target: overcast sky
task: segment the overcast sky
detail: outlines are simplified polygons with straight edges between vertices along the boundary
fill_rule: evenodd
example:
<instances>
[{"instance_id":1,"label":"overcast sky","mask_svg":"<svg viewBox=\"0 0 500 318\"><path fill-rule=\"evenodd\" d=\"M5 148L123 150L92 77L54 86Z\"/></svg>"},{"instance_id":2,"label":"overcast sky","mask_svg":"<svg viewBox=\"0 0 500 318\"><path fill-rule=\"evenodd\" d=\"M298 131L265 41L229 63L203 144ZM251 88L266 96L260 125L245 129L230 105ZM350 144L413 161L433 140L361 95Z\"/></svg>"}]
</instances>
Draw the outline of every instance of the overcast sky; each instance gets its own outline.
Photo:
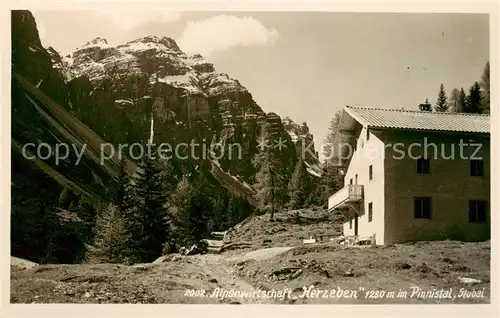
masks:
<instances>
[{"instance_id":1,"label":"overcast sky","mask_svg":"<svg viewBox=\"0 0 500 318\"><path fill-rule=\"evenodd\" d=\"M34 11L43 45L50 46L61 52L71 51L98 36L106 38L111 46L148 35L173 37L186 53L200 53L213 63L217 71L227 73L249 89L257 103L267 112L273 111L282 117L288 116L297 122L307 122L318 144L325 138L330 119L345 105L391 108L417 109L417 104L428 98L431 103L435 102L441 82L449 94L453 87L468 89L475 81L479 81L485 64L489 59L489 27L488 16L483 14L349 13L203 12L116 11Z\"/></svg>"}]
</instances>

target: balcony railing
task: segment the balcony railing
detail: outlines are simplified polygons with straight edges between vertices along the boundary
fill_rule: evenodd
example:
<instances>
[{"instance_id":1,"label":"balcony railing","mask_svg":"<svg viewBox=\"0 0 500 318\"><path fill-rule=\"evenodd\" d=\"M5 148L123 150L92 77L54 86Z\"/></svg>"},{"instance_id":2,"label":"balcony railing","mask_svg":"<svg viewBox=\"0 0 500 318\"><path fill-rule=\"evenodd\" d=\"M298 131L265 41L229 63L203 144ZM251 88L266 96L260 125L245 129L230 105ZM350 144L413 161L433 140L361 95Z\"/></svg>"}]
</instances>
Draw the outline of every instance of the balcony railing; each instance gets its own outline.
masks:
<instances>
[{"instance_id":1,"label":"balcony railing","mask_svg":"<svg viewBox=\"0 0 500 318\"><path fill-rule=\"evenodd\" d=\"M333 194L328 200L328 209L331 210L338 208L342 208L346 206L347 203L355 203L360 202L363 198L363 185L349 184L344 187L340 190Z\"/></svg>"}]
</instances>

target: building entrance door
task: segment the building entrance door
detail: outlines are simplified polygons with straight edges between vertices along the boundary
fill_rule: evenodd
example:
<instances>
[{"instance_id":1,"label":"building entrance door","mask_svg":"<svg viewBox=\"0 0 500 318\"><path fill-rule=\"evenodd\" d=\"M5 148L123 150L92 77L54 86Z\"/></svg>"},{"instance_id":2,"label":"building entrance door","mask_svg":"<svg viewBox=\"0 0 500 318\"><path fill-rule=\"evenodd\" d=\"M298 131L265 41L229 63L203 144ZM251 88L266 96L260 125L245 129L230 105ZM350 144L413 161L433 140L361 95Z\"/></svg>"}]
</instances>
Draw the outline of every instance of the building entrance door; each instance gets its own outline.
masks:
<instances>
[{"instance_id":1,"label":"building entrance door","mask_svg":"<svg viewBox=\"0 0 500 318\"><path fill-rule=\"evenodd\" d=\"M354 235L357 236L358 234L358 213L355 213L354 216L355 217L354 220Z\"/></svg>"}]
</instances>

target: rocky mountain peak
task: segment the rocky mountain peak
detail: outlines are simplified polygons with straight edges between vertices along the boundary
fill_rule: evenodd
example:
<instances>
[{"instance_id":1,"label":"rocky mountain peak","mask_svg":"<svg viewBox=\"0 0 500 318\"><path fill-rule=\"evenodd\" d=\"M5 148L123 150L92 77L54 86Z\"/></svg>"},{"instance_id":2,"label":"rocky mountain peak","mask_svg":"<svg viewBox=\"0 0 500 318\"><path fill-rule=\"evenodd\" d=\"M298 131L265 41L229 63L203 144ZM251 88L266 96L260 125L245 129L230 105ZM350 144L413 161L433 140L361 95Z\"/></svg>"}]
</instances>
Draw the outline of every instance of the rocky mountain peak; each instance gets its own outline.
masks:
<instances>
[{"instance_id":1,"label":"rocky mountain peak","mask_svg":"<svg viewBox=\"0 0 500 318\"><path fill-rule=\"evenodd\" d=\"M105 38L98 37L88 42L83 46L72 52L63 54L58 54L51 49L53 65L63 73L67 81L80 77L85 77L98 85L104 78L119 78L123 79L132 74L146 80L151 85L158 83L175 88L183 89L185 93L193 95L216 96L239 93L249 94L246 88L241 85L236 79L231 78L226 74L216 72L213 64L206 61L201 54L189 55L181 51L174 39L167 37L159 37L150 35L145 37L139 38L117 46L110 46Z\"/></svg>"},{"instance_id":2,"label":"rocky mountain peak","mask_svg":"<svg viewBox=\"0 0 500 318\"><path fill-rule=\"evenodd\" d=\"M151 49L154 49L158 51L171 51L179 53L183 53L179 47L174 39L165 36L160 38L160 37L150 35L148 36L142 37L128 42L125 44L133 48L135 43L137 48L141 48L140 44L144 44Z\"/></svg>"},{"instance_id":3,"label":"rocky mountain peak","mask_svg":"<svg viewBox=\"0 0 500 318\"><path fill-rule=\"evenodd\" d=\"M83 46L82 47L98 46L102 47L103 46L108 46L108 43L106 39L105 38L97 37L96 38L88 42Z\"/></svg>"},{"instance_id":4,"label":"rocky mountain peak","mask_svg":"<svg viewBox=\"0 0 500 318\"><path fill-rule=\"evenodd\" d=\"M179 51L181 51L177 44L175 40L169 37L163 37L160 41L160 43L164 44L166 47Z\"/></svg>"},{"instance_id":5,"label":"rocky mountain peak","mask_svg":"<svg viewBox=\"0 0 500 318\"><path fill-rule=\"evenodd\" d=\"M130 43L134 43L138 42L147 43L160 43L160 38L156 36L149 35L144 37L143 37L127 42Z\"/></svg>"}]
</instances>

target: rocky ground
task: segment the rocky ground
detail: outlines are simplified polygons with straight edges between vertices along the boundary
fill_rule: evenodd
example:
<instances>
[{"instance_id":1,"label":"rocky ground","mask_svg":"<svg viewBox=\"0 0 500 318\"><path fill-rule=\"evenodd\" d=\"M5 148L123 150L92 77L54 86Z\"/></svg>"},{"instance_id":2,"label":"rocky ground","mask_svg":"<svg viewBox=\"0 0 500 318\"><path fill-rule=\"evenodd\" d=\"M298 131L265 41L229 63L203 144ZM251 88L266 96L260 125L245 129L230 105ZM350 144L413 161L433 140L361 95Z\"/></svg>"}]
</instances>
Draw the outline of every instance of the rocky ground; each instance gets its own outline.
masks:
<instances>
[{"instance_id":1,"label":"rocky ground","mask_svg":"<svg viewBox=\"0 0 500 318\"><path fill-rule=\"evenodd\" d=\"M260 215L251 217L247 219L228 231L226 238L226 243L237 245L239 249L253 249L272 246L299 246L303 244L303 240L312 237L322 237L327 240L331 237L335 237L341 235L342 231L340 216L331 214L324 210L319 208L296 210L278 213L274 217L274 222L269 222L269 215Z\"/></svg>"},{"instance_id":2,"label":"rocky ground","mask_svg":"<svg viewBox=\"0 0 500 318\"><path fill-rule=\"evenodd\" d=\"M266 216L254 217L231 232L225 246L231 246L220 254L212 254L185 256L179 255L168 255L151 264L138 264L131 266L112 264L88 265L44 265L34 266L16 259L11 265L11 302L16 303L226 303L235 304L258 303L298 304L347 303L490 303L490 242L468 243L450 241L424 242L379 247L345 246L328 242L306 245L302 244L302 238L335 232L332 220L321 211L300 211L301 221L296 218L296 211L276 215L278 221L270 222ZM255 294L259 291L274 297L270 298ZM234 291L244 292L256 292L252 294L238 294Z\"/></svg>"}]
</instances>

